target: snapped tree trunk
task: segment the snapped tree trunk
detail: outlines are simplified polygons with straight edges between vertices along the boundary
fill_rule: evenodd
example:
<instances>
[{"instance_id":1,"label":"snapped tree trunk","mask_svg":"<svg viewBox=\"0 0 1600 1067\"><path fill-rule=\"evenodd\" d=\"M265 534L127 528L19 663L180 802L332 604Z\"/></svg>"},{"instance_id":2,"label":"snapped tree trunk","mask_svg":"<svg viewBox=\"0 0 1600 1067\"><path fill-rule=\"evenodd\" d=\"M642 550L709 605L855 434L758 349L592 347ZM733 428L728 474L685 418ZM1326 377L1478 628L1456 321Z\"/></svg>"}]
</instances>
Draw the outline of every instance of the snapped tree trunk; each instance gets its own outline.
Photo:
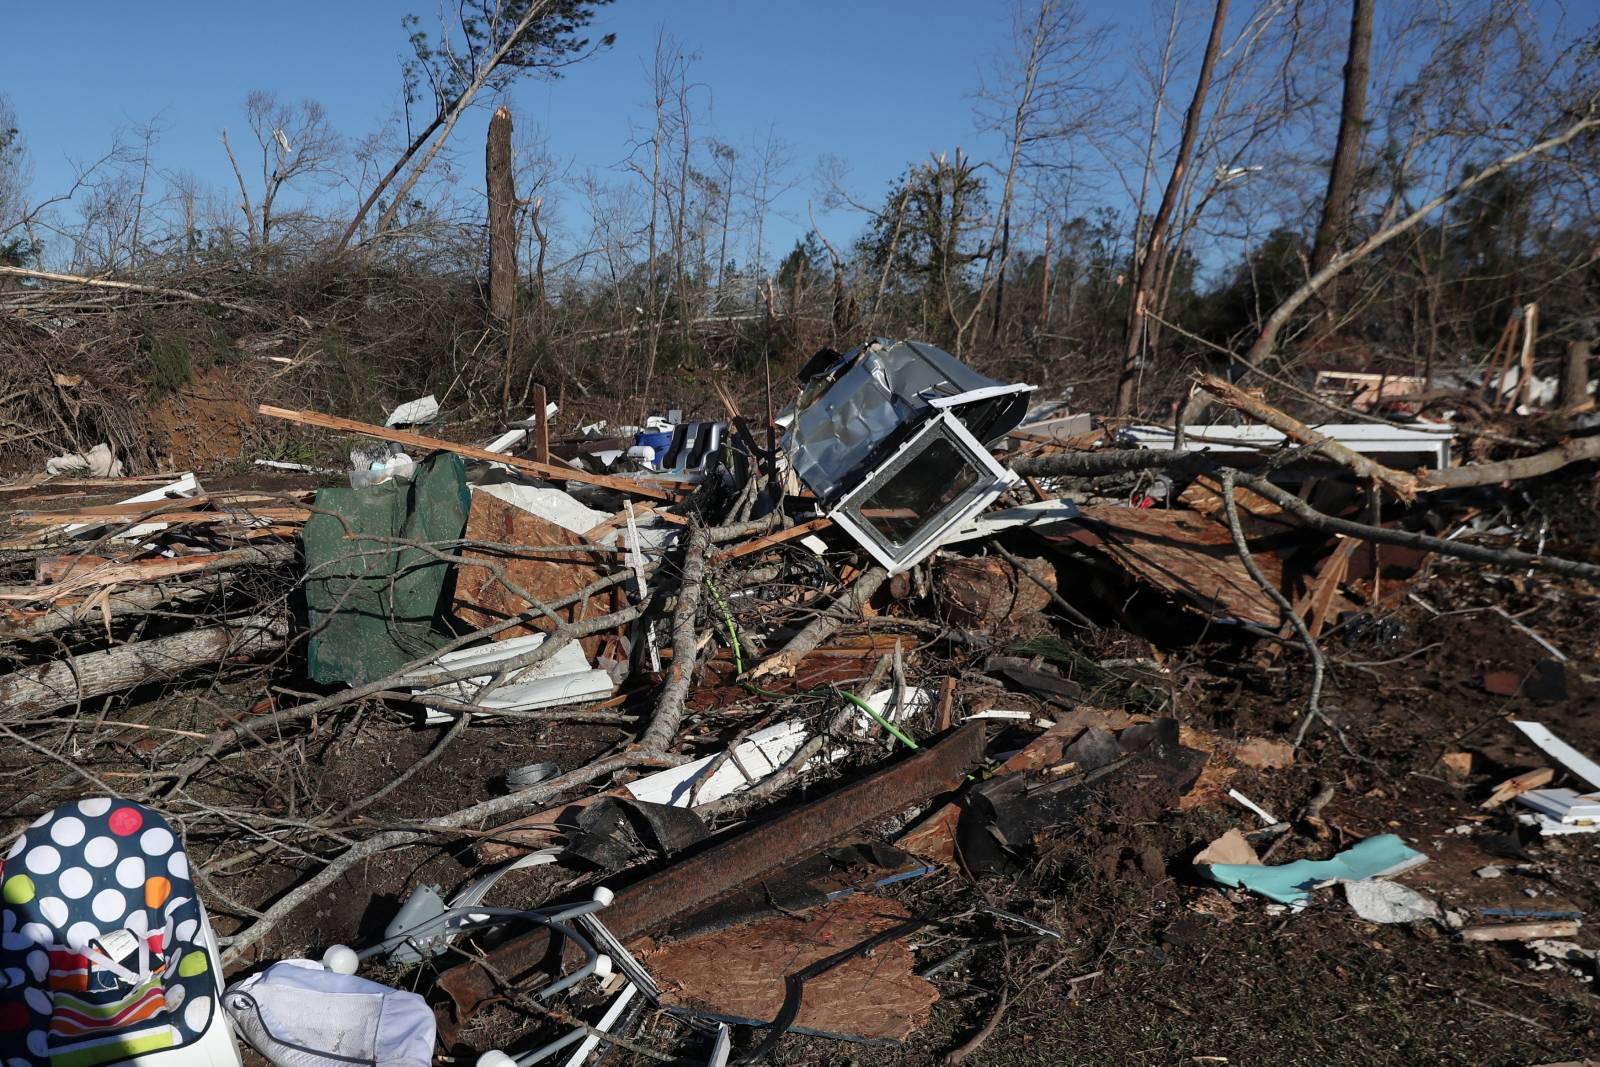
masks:
<instances>
[{"instance_id":1,"label":"snapped tree trunk","mask_svg":"<svg viewBox=\"0 0 1600 1067\"><path fill-rule=\"evenodd\" d=\"M494 112L489 124L486 148L489 248L489 301L492 314L504 326L509 326L514 318L517 274L515 210L516 196L513 171L511 142L513 125L511 113L502 105Z\"/></svg>"},{"instance_id":2,"label":"snapped tree trunk","mask_svg":"<svg viewBox=\"0 0 1600 1067\"><path fill-rule=\"evenodd\" d=\"M1584 339L1570 341L1567 350L1565 371L1561 399L1563 409L1570 411L1583 407L1589 400L1588 388L1589 384L1588 364L1592 348L1591 341Z\"/></svg>"},{"instance_id":3,"label":"snapped tree trunk","mask_svg":"<svg viewBox=\"0 0 1600 1067\"><path fill-rule=\"evenodd\" d=\"M1166 188L1142 249L1137 250L1136 284L1130 302L1118 389L1116 414L1126 414L1132 409L1140 359L1145 313L1152 300L1167 231L1188 170L1214 68L1221 50L1221 42L1229 0L1217 0L1211 29L1194 93L1185 116L1180 142Z\"/></svg>"}]
</instances>

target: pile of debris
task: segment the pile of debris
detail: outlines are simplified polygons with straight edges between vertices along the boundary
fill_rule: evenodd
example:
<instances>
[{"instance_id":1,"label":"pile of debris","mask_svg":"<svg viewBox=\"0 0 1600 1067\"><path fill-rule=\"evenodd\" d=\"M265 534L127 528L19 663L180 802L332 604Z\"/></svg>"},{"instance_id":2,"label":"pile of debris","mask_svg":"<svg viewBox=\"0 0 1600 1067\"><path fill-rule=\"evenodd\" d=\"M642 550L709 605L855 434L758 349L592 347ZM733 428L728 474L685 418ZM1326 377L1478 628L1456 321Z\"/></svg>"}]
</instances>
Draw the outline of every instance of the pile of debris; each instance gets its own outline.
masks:
<instances>
[{"instance_id":1,"label":"pile of debris","mask_svg":"<svg viewBox=\"0 0 1600 1067\"><path fill-rule=\"evenodd\" d=\"M1199 807L1253 816L1192 856L1191 875L1296 910L1337 881L1358 917L1374 922L1436 922L1474 940L1503 936L1390 879L1428 858L1395 834L1374 834L1337 851L1323 816L1332 788L1283 821L1231 783L1238 768L1290 768L1307 737L1345 744L1353 723L1322 703L1323 642L1333 634L1379 633L1438 557L1594 581L1600 565L1506 545L1498 514L1471 491L1600 457L1600 437L1574 437L1533 455L1460 466L1451 425L1308 425L1217 378L1198 386L1253 422L1197 429L1099 425L916 342L880 340L808 363L794 404L751 420L724 394L725 418L551 434L554 404L479 447L427 435L433 397L402 406L383 426L264 405L262 416L361 439L347 473L270 463L238 491L181 478L41 480L0 488L11 526L0 626L0 733L67 772L11 806L33 821L0 871L6 911L0 1027L12 1001L34 1063L102 1047L121 1057L183 1046L235 1063L234 1032L272 1062L430 1063L437 1042L487 1063L581 1062L618 1047L755 1063L791 1033L893 1047L926 1025L945 981L983 955L1058 951L1035 980L1074 960L1068 933L1041 916L995 907L973 888L1031 870L1081 818L1145 820ZM1304 660L1307 683L1290 740L1230 740L1188 722L1169 649L1217 631L1260 667ZM506 729L591 731L534 763L496 767L493 794L459 778L441 816L369 818L414 790L464 734ZM1579 787L1553 788L1555 769L1522 773L1494 792L1544 836L1588 832L1600 824L1600 769L1537 722L1517 724ZM345 742L330 723L372 712L437 736L370 795L335 807L310 803ZM467 843L472 874L454 894L409 873L341 934L361 947L313 943L328 901L394 849ZM202 678L231 713L189 729L158 702L139 721L106 718L114 696ZM240 764L280 763L284 791L253 811L227 777ZM223 885L287 854L296 874L246 904ZM949 1055L957 1063L991 1035L1008 1005L1002 994L990 1019ZM968 906L935 910L918 894L970 892ZM1324 858L1268 862L1292 838ZM1540 937L1567 945L1576 925L1540 921ZM192 866L180 838L217 846ZM350 1004L348 1018L317 1010L330 993ZM313 771L303 742L330 734Z\"/></svg>"}]
</instances>

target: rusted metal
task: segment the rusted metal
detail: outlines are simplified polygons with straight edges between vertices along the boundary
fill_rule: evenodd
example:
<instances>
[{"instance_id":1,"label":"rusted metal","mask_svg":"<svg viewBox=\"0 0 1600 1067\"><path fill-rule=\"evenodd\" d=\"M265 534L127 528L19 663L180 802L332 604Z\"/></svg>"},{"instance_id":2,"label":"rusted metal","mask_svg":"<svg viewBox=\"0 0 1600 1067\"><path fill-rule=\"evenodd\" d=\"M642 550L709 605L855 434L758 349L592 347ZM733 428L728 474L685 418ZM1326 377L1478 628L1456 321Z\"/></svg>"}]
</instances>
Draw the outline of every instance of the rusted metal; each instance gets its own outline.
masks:
<instances>
[{"instance_id":1,"label":"rusted metal","mask_svg":"<svg viewBox=\"0 0 1600 1067\"><path fill-rule=\"evenodd\" d=\"M767 875L840 842L865 825L958 785L967 771L984 757L984 725L974 722L917 753L811 803L756 826L618 892L612 905L599 915L615 936L623 942L664 929L674 919L697 912ZM551 952L547 930L537 929L505 943L486 956L487 968L476 962L462 964L441 975L437 984L454 1002L454 1022L464 1021L498 993L494 976L518 983L535 978Z\"/></svg>"}]
</instances>

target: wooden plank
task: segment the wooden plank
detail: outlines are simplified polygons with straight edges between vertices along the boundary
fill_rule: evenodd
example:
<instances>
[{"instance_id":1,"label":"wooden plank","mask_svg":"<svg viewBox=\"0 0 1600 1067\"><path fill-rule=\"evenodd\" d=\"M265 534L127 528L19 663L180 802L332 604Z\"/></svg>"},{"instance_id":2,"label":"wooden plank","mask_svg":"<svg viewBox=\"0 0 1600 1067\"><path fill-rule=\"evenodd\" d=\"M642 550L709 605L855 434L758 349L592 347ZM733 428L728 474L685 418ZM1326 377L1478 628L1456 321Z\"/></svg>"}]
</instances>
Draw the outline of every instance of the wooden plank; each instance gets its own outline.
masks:
<instances>
[{"instance_id":1,"label":"wooden plank","mask_svg":"<svg viewBox=\"0 0 1600 1067\"><path fill-rule=\"evenodd\" d=\"M1480 808L1491 809L1521 794L1546 785L1554 779L1554 768L1544 767L1524 772L1502 782L1487 799L1480 804Z\"/></svg>"},{"instance_id":2,"label":"wooden plank","mask_svg":"<svg viewBox=\"0 0 1600 1067\"><path fill-rule=\"evenodd\" d=\"M1461 929L1460 934L1464 940L1475 941L1532 940L1575 937L1581 925L1578 920L1559 920L1536 922L1490 924Z\"/></svg>"},{"instance_id":3,"label":"wooden plank","mask_svg":"<svg viewBox=\"0 0 1600 1067\"><path fill-rule=\"evenodd\" d=\"M788 529L757 538L716 555L711 560L712 565L722 563L771 548L777 545L824 529L832 525L832 519L822 517L798 524Z\"/></svg>"},{"instance_id":4,"label":"wooden plank","mask_svg":"<svg viewBox=\"0 0 1600 1067\"><path fill-rule=\"evenodd\" d=\"M482 461L497 463L554 481L571 481L600 486L630 495L671 502L675 497L669 491L631 479L593 473L559 465L491 452L479 447L387 428L311 411L299 411L262 404L257 409L259 414L299 424L371 437L409 446L422 452L443 451Z\"/></svg>"},{"instance_id":5,"label":"wooden plank","mask_svg":"<svg viewBox=\"0 0 1600 1067\"><path fill-rule=\"evenodd\" d=\"M88 508L70 512L37 512L21 513L13 517L19 525L46 526L86 523L105 524L128 523L159 523L170 526L202 524L247 523L257 519L275 522L304 522L311 514L307 509L290 507L247 509L235 511L142 511L125 508L119 509Z\"/></svg>"},{"instance_id":6,"label":"wooden plank","mask_svg":"<svg viewBox=\"0 0 1600 1067\"><path fill-rule=\"evenodd\" d=\"M0 599L25 600L53 599L86 588L151 581L224 569L237 565L283 563L293 558L293 546L285 545L216 552L173 558L158 557L134 562L110 562L101 557L69 557L57 560L40 560L36 567L40 583L55 582L15 593L0 593Z\"/></svg>"},{"instance_id":7,"label":"wooden plank","mask_svg":"<svg viewBox=\"0 0 1600 1067\"><path fill-rule=\"evenodd\" d=\"M636 522L649 518L658 518L671 524L685 526L689 524L689 519L678 514L661 510L656 506L636 507L634 513ZM588 540L596 541L608 532L626 522L627 512L623 509L585 532L583 536Z\"/></svg>"},{"instance_id":8,"label":"wooden plank","mask_svg":"<svg viewBox=\"0 0 1600 1067\"><path fill-rule=\"evenodd\" d=\"M550 463L548 404L547 389L542 385L535 385L533 389L533 405L538 414L534 431L533 447L534 451L533 459L539 463L546 464Z\"/></svg>"}]
</instances>

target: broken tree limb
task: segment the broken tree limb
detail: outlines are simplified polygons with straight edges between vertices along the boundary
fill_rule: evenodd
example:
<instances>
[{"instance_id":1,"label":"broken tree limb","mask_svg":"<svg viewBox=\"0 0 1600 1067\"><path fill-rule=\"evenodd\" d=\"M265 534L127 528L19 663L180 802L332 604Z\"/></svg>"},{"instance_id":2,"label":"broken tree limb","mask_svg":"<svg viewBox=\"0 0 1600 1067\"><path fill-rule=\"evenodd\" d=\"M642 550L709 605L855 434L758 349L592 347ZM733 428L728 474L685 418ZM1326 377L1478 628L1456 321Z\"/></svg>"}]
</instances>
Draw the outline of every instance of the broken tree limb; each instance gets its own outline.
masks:
<instances>
[{"instance_id":1,"label":"broken tree limb","mask_svg":"<svg viewBox=\"0 0 1600 1067\"><path fill-rule=\"evenodd\" d=\"M259 414L303 425L356 434L409 446L425 452L442 451L473 459L500 464L554 481L572 481L605 487L629 495L667 501L675 500L675 495L665 490L634 479L597 474L567 466L545 463L494 452L479 447L388 428L312 411L291 410L263 404L256 408Z\"/></svg>"},{"instance_id":2,"label":"broken tree limb","mask_svg":"<svg viewBox=\"0 0 1600 1067\"><path fill-rule=\"evenodd\" d=\"M669 676L649 725L640 740L641 747L648 753L665 752L675 739L683 716L685 701L692 680L699 642L696 621L711 544L707 528L696 522L691 525L685 545L683 566L672 626L672 659Z\"/></svg>"},{"instance_id":3,"label":"broken tree limb","mask_svg":"<svg viewBox=\"0 0 1600 1067\"><path fill-rule=\"evenodd\" d=\"M263 913L261 918L239 933L218 941L227 945L221 961L225 968L239 962L245 950L266 936L295 910L338 881L351 867L369 857L392 848L404 847L437 839L439 833L404 830L394 830L378 834L349 847L315 875L282 897ZM486 820L514 814L542 803L567 790L584 785L632 765L641 757L619 754L595 762L537 786L484 801L450 815L431 820L433 826L448 829L464 829L483 824Z\"/></svg>"},{"instance_id":4,"label":"broken tree limb","mask_svg":"<svg viewBox=\"0 0 1600 1067\"><path fill-rule=\"evenodd\" d=\"M179 604L202 600L222 590L224 583L221 576L211 576L192 582L177 584L156 583L119 591L110 591L89 600L67 605L56 605L36 614L24 613L14 620L7 620L5 612L0 611L0 637L17 638L35 638L106 619L142 614L165 604Z\"/></svg>"},{"instance_id":5,"label":"broken tree limb","mask_svg":"<svg viewBox=\"0 0 1600 1067\"><path fill-rule=\"evenodd\" d=\"M1555 448L1534 455L1499 461L1461 466L1427 474L1420 486L1423 490L1464 488L1489 485L1540 476L1579 462L1600 460L1600 435L1567 439Z\"/></svg>"},{"instance_id":6,"label":"broken tree limb","mask_svg":"<svg viewBox=\"0 0 1600 1067\"><path fill-rule=\"evenodd\" d=\"M41 561L38 569L40 580L47 583L13 594L0 591L0 599L43 601L69 595L82 590L107 586L142 584L168 578L197 576L249 565L274 565L289 562L294 558L296 549L293 544L274 544L178 558L155 558L125 562L107 562L97 558L67 557L54 561Z\"/></svg>"},{"instance_id":7,"label":"broken tree limb","mask_svg":"<svg viewBox=\"0 0 1600 1067\"><path fill-rule=\"evenodd\" d=\"M205 749L184 764L160 777L171 779L167 795L178 793L192 776L232 746L256 734L267 734L290 722L302 720L347 705L390 689L404 680L410 686L424 688L481 675L481 668L469 667L453 670L440 670L423 678L412 674L436 661L440 656L529 621L546 616L558 608L586 600L633 577L633 571L625 569L598 580L568 597L542 604L452 640L436 650L406 664L388 676L314 700L257 717L248 723L240 721L214 733ZM505 672L543 662L570 641L638 618L643 606L635 606L613 615L603 616L573 624L562 623L553 634L532 651L495 665Z\"/></svg>"},{"instance_id":8,"label":"broken tree limb","mask_svg":"<svg viewBox=\"0 0 1600 1067\"><path fill-rule=\"evenodd\" d=\"M88 699L167 679L227 659L250 657L281 647L287 639L289 624L287 613L256 615L167 637L133 643L31 667L0 678L0 704L11 717L43 715Z\"/></svg>"},{"instance_id":9,"label":"broken tree limb","mask_svg":"<svg viewBox=\"0 0 1600 1067\"><path fill-rule=\"evenodd\" d=\"M1196 383L1226 407L1241 412L1307 446L1322 456L1351 470L1361 478L1386 485L1402 499L1408 502L1415 499L1419 483L1415 476L1384 466L1317 431L1215 375L1200 375Z\"/></svg>"},{"instance_id":10,"label":"broken tree limb","mask_svg":"<svg viewBox=\"0 0 1600 1067\"><path fill-rule=\"evenodd\" d=\"M861 575L852 587L809 623L778 653L768 658L746 674L751 680L775 675L792 676L801 660L846 623L859 618L865 605L887 579L887 569L876 565Z\"/></svg>"},{"instance_id":11,"label":"broken tree limb","mask_svg":"<svg viewBox=\"0 0 1600 1067\"><path fill-rule=\"evenodd\" d=\"M8 276L127 292L169 297L190 302L209 304L261 318L279 318L281 314L256 307L207 296L193 291L103 278L96 278L11 266L0 265L0 277Z\"/></svg>"},{"instance_id":12,"label":"broken tree limb","mask_svg":"<svg viewBox=\"0 0 1600 1067\"><path fill-rule=\"evenodd\" d=\"M1581 578L1600 579L1600 566L1508 549L1493 549L1391 528L1373 526L1324 514L1264 478L1237 472L1235 476L1237 481L1277 504L1308 526L1327 533L1341 534L1371 542L1392 544L1421 549L1470 561L1509 567L1529 567Z\"/></svg>"},{"instance_id":13,"label":"broken tree limb","mask_svg":"<svg viewBox=\"0 0 1600 1067\"><path fill-rule=\"evenodd\" d=\"M1313 672L1311 690L1308 697L1306 713L1296 733L1293 746L1299 748L1312 721L1322 717L1320 698L1326 665L1321 651L1302 617L1295 612L1292 604L1277 587L1267 580L1250 552L1240 521L1235 496L1235 476L1233 470L1225 468L1221 473L1222 500L1233 542L1241 560L1251 577L1269 598L1277 604L1284 618L1293 629L1304 645L1311 659Z\"/></svg>"},{"instance_id":14,"label":"broken tree limb","mask_svg":"<svg viewBox=\"0 0 1600 1067\"><path fill-rule=\"evenodd\" d=\"M1335 256L1278 305L1268 317L1261 332L1244 355L1243 362L1252 367L1260 366L1275 350L1278 335L1290 322L1298 311L1332 279L1382 246L1413 229L1439 208L1472 189L1527 160L1568 144L1588 131L1600 126L1600 106L1592 101L1573 122L1560 132L1475 170L1404 217L1381 226L1358 244ZM1179 421L1186 424L1198 421L1209 402L1205 394L1196 393L1186 402Z\"/></svg>"}]
</instances>

